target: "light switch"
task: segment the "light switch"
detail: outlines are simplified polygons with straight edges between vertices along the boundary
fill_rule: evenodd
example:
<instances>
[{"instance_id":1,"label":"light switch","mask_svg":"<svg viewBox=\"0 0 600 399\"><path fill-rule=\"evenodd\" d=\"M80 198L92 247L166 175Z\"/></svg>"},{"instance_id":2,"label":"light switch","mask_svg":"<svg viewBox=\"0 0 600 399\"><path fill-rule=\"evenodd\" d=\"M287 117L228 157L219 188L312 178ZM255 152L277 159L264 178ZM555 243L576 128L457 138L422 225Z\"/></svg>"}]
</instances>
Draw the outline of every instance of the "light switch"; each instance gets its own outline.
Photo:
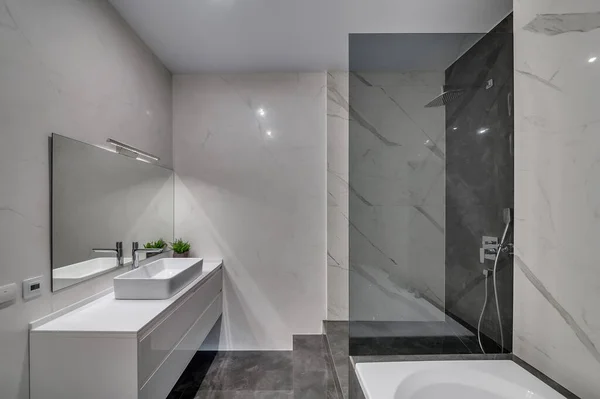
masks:
<instances>
[{"instance_id":1,"label":"light switch","mask_svg":"<svg viewBox=\"0 0 600 399\"><path fill-rule=\"evenodd\" d=\"M37 297L41 295L42 281L43 276L39 276L37 277L28 279L23 281L23 299L28 300Z\"/></svg>"},{"instance_id":2,"label":"light switch","mask_svg":"<svg viewBox=\"0 0 600 399\"><path fill-rule=\"evenodd\" d=\"M17 285L14 283L12 283L7 285L0 287L0 305L2 305L8 302L15 301L17 296Z\"/></svg>"}]
</instances>

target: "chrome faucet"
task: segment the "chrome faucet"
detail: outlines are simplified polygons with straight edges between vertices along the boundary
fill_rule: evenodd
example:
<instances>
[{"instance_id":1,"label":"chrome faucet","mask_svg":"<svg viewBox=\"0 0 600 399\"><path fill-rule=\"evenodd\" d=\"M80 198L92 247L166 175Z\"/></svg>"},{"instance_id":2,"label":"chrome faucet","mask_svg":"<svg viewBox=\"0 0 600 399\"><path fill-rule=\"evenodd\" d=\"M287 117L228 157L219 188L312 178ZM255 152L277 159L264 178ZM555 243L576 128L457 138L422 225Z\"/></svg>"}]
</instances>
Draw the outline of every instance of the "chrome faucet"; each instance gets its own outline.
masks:
<instances>
[{"instance_id":1,"label":"chrome faucet","mask_svg":"<svg viewBox=\"0 0 600 399\"><path fill-rule=\"evenodd\" d=\"M123 266L124 264L123 249L123 243L121 242L116 242L116 248L112 249L105 249L101 248L93 249L91 250L95 253L115 253L117 261L117 265L119 266Z\"/></svg>"},{"instance_id":2,"label":"chrome faucet","mask_svg":"<svg viewBox=\"0 0 600 399\"><path fill-rule=\"evenodd\" d=\"M137 269L139 266L139 255L140 253L151 254L159 253L163 252L164 248L139 248L139 243L137 242L133 242L132 245L132 256L133 260L132 267L133 269Z\"/></svg>"}]
</instances>

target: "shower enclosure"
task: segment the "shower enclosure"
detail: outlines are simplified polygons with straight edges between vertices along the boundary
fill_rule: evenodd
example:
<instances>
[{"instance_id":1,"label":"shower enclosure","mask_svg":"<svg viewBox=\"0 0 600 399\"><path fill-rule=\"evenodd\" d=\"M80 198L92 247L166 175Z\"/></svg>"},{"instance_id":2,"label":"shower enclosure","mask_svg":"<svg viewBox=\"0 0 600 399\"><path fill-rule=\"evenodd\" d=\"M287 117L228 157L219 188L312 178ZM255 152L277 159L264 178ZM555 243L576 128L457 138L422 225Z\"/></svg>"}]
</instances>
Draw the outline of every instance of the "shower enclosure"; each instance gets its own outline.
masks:
<instances>
[{"instance_id":1,"label":"shower enclosure","mask_svg":"<svg viewBox=\"0 0 600 399\"><path fill-rule=\"evenodd\" d=\"M512 242L513 174L513 56L512 19L510 15L488 34L358 34L350 36L350 72L348 76L349 157L348 198L349 276L348 280L349 352L351 356L491 353L512 352L513 277Z\"/></svg>"}]
</instances>

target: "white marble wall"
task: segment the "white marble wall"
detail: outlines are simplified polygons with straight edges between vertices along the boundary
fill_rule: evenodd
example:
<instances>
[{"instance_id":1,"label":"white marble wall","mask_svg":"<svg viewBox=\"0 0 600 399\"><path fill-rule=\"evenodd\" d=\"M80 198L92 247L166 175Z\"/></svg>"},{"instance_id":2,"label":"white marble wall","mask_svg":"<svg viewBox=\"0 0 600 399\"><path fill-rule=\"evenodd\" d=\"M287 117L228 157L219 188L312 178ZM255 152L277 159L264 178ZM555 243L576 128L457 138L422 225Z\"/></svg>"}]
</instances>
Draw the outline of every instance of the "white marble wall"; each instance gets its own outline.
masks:
<instances>
[{"instance_id":1,"label":"white marble wall","mask_svg":"<svg viewBox=\"0 0 600 399\"><path fill-rule=\"evenodd\" d=\"M516 125L515 158L515 230L514 353L583 398L600 398L600 379L600 271L597 249L600 232L600 126L598 112L600 85L600 61L588 62L600 56L600 4L594 0L564 1L542 0L515 0L514 20L515 46L515 121Z\"/></svg>"},{"instance_id":2,"label":"white marble wall","mask_svg":"<svg viewBox=\"0 0 600 399\"><path fill-rule=\"evenodd\" d=\"M319 334L326 314L326 73L289 74L205 75L175 75L174 83L174 163L178 181L176 185L176 235L191 241L193 254L224 259L226 272L224 285L225 303L220 348L231 350L291 350L293 334Z\"/></svg>"},{"instance_id":3,"label":"white marble wall","mask_svg":"<svg viewBox=\"0 0 600 399\"><path fill-rule=\"evenodd\" d=\"M42 275L44 285L42 297L26 302L20 299L10 306L0 309L0 397L4 399L29 399L28 358L28 322L108 287L112 284L111 274L52 295L50 291L50 241L48 135L55 132L95 144L103 143L110 136L143 148L158 155L169 165L172 157L171 116L171 78L168 72L105 1L35 0L0 0L0 7L0 180L0 285L16 282L20 288L22 279Z\"/></svg>"},{"instance_id":4,"label":"white marble wall","mask_svg":"<svg viewBox=\"0 0 600 399\"><path fill-rule=\"evenodd\" d=\"M327 181L327 255L327 320L348 320L349 293L348 266L349 257L348 230L349 226L348 219L348 164L349 144L348 140L349 128L348 101L348 72L328 72L327 81Z\"/></svg>"},{"instance_id":5,"label":"white marble wall","mask_svg":"<svg viewBox=\"0 0 600 399\"><path fill-rule=\"evenodd\" d=\"M444 108L424 108L426 104L440 94L444 79L444 72L415 72L399 73L352 73L350 77L350 186L350 294L350 319L355 320L371 320L390 321L427 319L431 314L412 316L419 312L410 311L410 296L423 296L443 307L445 294L444 235L445 159L444 152L445 130Z\"/></svg>"}]
</instances>

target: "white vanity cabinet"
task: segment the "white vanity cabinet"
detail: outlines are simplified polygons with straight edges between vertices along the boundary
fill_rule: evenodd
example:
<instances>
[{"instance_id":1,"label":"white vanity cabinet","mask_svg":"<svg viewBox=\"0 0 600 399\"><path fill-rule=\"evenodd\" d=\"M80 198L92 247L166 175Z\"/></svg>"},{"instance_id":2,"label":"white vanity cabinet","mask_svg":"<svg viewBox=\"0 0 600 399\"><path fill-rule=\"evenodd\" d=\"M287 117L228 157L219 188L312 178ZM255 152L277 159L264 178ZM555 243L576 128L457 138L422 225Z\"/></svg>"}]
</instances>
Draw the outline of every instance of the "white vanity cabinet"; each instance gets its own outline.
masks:
<instances>
[{"instance_id":1,"label":"white vanity cabinet","mask_svg":"<svg viewBox=\"0 0 600 399\"><path fill-rule=\"evenodd\" d=\"M79 308L57 317L41 325L33 325L30 334L30 349L31 399L165 399L180 376L222 313L222 262L205 262L202 275L193 281L173 297L165 300L116 300L112 292Z\"/></svg>"}]
</instances>

